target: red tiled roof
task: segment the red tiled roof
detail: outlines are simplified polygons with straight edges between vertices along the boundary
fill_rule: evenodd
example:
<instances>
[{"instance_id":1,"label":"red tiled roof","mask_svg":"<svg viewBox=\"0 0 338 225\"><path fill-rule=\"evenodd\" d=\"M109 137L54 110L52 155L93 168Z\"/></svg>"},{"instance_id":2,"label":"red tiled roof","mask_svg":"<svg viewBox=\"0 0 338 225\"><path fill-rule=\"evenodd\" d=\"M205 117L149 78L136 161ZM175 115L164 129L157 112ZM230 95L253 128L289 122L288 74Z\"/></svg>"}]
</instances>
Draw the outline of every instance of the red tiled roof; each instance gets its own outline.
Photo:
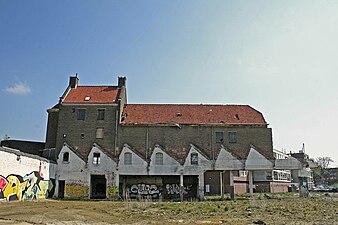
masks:
<instances>
[{"instance_id":1,"label":"red tiled roof","mask_svg":"<svg viewBox=\"0 0 338 225\"><path fill-rule=\"evenodd\" d=\"M118 87L114 86L79 86L71 89L63 101L63 103L113 103L117 101L119 93L119 91ZM88 100L84 100L87 98L85 97L89 97Z\"/></svg>"},{"instance_id":2,"label":"red tiled roof","mask_svg":"<svg viewBox=\"0 0 338 225\"><path fill-rule=\"evenodd\" d=\"M123 113L124 117L122 124L165 124L169 123L186 124L242 124L263 125L267 124L262 114L248 105L209 105L173 104L127 104L124 109Z\"/></svg>"}]
</instances>

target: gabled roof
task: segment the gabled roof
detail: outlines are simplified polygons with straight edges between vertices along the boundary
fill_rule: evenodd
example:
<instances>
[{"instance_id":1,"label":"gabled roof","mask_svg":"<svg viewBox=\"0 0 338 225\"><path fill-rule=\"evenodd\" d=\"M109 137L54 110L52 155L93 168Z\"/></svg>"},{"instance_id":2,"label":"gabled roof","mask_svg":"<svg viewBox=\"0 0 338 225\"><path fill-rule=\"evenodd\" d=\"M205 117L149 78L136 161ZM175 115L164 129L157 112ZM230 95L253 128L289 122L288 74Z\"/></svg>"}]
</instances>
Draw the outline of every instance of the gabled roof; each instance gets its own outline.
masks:
<instances>
[{"instance_id":1,"label":"gabled roof","mask_svg":"<svg viewBox=\"0 0 338 225\"><path fill-rule=\"evenodd\" d=\"M75 88L71 88L64 98L62 102L63 103L82 103L80 104L86 103L90 104L95 103L113 103L117 102L120 90L117 86L78 86Z\"/></svg>"},{"instance_id":2,"label":"gabled roof","mask_svg":"<svg viewBox=\"0 0 338 225\"><path fill-rule=\"evenodd\" d=\"M258 111L247 105L219 105L187 104L127 104L124 109L122 124L201 124L229 124L238 125L242 124L253 125L267 125L267 124L262 114Z\"/></svg>"}]
</instances>

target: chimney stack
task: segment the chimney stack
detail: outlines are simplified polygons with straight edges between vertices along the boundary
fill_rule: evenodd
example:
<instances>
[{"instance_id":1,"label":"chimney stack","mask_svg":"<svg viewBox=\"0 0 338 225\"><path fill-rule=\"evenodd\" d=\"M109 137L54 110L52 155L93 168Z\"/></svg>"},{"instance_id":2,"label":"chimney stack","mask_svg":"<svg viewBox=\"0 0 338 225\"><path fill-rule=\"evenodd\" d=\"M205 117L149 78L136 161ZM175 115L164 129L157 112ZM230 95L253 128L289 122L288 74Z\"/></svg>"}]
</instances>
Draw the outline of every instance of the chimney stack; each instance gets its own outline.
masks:
<instances>
[{"instance_id":1,"label":"chimney stack","mask_svg":"<svg viewBox=\"0 0 338 225\"><path fill-rule=\"evenodd\" d=\"M126 77L118 77L118 86L119 88L126 87Z\"/></svg>"},{"instance_id":2,"label":"chimney stack","mask_svg":"<svg viewBox=\"0 0 338 225\"><path fill-rule=\"evenodd\" d=\"M78 82L79 80L77 76L77 72L75 76L71 76L69 82L69 87L72 88L76 88L78 86Z\"/></svg>"}]
</instances>

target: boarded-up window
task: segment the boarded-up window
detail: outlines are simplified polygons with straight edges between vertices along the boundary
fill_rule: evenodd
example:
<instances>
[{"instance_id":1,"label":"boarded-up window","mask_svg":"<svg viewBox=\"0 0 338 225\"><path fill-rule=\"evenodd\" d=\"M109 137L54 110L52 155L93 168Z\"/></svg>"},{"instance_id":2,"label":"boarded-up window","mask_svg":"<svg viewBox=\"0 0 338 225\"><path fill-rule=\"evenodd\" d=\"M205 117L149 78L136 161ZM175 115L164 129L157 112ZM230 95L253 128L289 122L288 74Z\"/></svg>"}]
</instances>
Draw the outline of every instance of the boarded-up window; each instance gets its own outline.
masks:
<instances>
[{"instance_id":1,"label":"boarded-up window","mask_svg":"<svg viewBox=\"0 0 338 225\"><path fill-rule=\"evenodd\" d=\"M100 153L93 153L93 164L97 164L96 165L100 164Z\"/></svg>"},{"instance_id":2,"label":"boarded-up window","mask_svg":"<svg viewBox=\"0 0 338 225\"><path fill-rule=\"evenodd\" d=\"M237 141L237 133L235 132L228 132L228 137L229 143L236 143Z\"/></svg>"},{"instance_id":3,"label":"boarded-up window","mask_svg":"<svg viewBox=\"0 0 338 225\"><path fill-rule=\"evenodd\" d=\"M198 154L196 153L191 153L191 165L198 165Z\"/></svg>"},{"instance_id":4,"label":"boarded-up window","mask_svg":"<svg viewBox=\"0 0 338 225\"><path fill-rule=\"evenodd\" d=\"M104 135L104 128L97 128L96 131L96 138L98 139L102 139Z\"/></svg>"},{"instance_id":5,"label":"boarded-up window","mask_svg":"<svg viewBox=\"0 0 338 225\"><path fill-rule=\"evenodd\" d=\"M163 165L163 153L156 153L155 156L155 165Z\"/></svg>"},{"instance_id":6,"label":"boarded-up window","mask_svg":"<svg viewBox=\"0 0 338 225\"><path fill-rule=\"evenodd\" d=\"M126 152L124 155L124 164L127 165L131 165L132 163L132 153Z\"/></svg>"}]
</instances>

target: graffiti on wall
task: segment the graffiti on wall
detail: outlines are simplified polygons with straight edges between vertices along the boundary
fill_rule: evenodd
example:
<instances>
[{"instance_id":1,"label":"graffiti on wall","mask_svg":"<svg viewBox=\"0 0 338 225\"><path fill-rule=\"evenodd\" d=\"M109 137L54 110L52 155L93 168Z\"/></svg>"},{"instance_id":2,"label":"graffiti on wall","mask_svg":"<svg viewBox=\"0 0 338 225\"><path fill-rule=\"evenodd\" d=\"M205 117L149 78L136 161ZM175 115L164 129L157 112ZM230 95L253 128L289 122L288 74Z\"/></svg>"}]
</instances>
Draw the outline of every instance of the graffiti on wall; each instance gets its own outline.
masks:
<instances>
[{"instance_id":1,"label":"graffiti on wall","mask_svg":"<svg viewBox=\"0 0 338 225\"><path fill-rule=\"evenodd\" d=\"M67 183L65 187L65 195L66 197L75 198L87 198L89 194L89 186L84 184L81 180L69 180L71 181Z\"/></svg>"},{"instance_id":2,"label":"graffiti on wall","mask_svg":"<svg viewBox=\"0 0 338 225\"><path fill-rule=\"evenodd\" d=\"M143 184L135 184L131 186L128 192L130 198L140 198L138 197L145 198L149 198L156 199L160 197L161 196L161 192L159 188L154 184L147 184L141 183Z\"/></svg>"},{"instance_id":3,"label":"graffiti on wall","mask_svg":"<svg viewBox=\"0 0 338 225\"><path fill-rule=\"evenodd\" d=\"M46 198L53 188L53 183L48 180L44 180L38 171L34 171L32 172L22 177L22 176L14 174L9 175L6 177L0 175L0 198L4 199L8 201L19 200L19 201Z\"/></svg>"},{"instance_id":4,"label":"graffiti on wall","mask_svg":"<svg viewBox=\"0 0 338 225\"><path fill-rule=\"evenodd\" d=\"M181 188L179 184L166 184L166 191L167 195L179 195L181 190ZM182 191L183 195L187 195L191 189L192 185L190 185L182 187Z\"/></svg>"}]
</instances>

